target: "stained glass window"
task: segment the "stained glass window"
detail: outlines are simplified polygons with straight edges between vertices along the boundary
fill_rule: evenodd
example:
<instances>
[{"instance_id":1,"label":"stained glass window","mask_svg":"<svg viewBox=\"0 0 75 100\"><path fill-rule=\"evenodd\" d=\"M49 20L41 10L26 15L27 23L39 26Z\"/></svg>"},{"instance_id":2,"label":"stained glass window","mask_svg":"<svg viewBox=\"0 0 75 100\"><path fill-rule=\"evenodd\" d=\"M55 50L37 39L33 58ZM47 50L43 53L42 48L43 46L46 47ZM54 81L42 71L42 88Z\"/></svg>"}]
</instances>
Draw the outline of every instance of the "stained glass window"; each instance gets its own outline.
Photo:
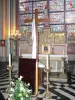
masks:
<instances>
[{"instance_id":1,"label":"stained glass window","mask_svg":"<svg viewBox=\"0 0 75 100\"><path fill-rule=\"evenodd\" d=\"M47 6L48 14L50 19L50 24L49 22L50 30L53 34L53 32L56 33L63 33L65 32L64 25L66 28L66 33L68 38L73 38L71 39L75 38L71 36L74 35L75 31L75 10L74 12L75 8L75 0L19 0L19 24L21 28L21 30L24 30L26 27L27 31L28 29L29 31L32 26L32 23L24 23L24 19L29 18L33 18L35 13L35 10L37 7L38 11L38 18L43 18L45 17L45 13L44 15L46 4ZM38 31L42 31L44 27L45 27L44 22L40 22L39 24L38 22ZM48 1L50 3L47 5Z\"/></svg>"},{"instance_id":2,"label":"stained glass window","mask_svg":"<svg viewBox=\"0 0 75 100\"><path fill-rule=\"evenodd\" d=\"M75 39L75 25L68 25L66 26L67 30L67 35L68 39Z\"/></svg>"},{"instance_id":3,"label":"stained glass window","mask_svg":"<svg viewBox=\"0 0 75 100\"><path fill-rule=\"evenodd\" d=\"M24 22L24 15L20 16L22 15L19 15L19 25L22 25Z\"/></svg>"},{"instance_id":4,"label":"stained glass window","mask_svg":"<svg viewBox=\"0 0 75 100\"><path fill-rule=\"evenodd\" d=\"M66 10L75 10L75 0L66 0Z\"/></svg>"},{"instance_id":5,"label":"stained glass window","mask_svg":"<svg viewBox=\"0 0 75 100\"><path fill-rule=\"evenodd\" d=\"M64 30L64 25L50 25L51 32L63 32Z\"/></svg>"},{"instance_id":6,"label":"stained glass window","mask_svg":"<svg viewBox=\"0 0 75 100\"><path fill-rule=\"evenodd\" d=\"M38 2L34 2L33 5L33 11L34 13L35 9L38 9L38 12L43 12L46 4L47 4L47 1L42 1Z\"/></svg>"},{"instance_id":7,"label":"stained glass window","mask_svg":"<svg viewBox=\"0 0 75 100\"><path fill-rule=\"evenodd\" d=\"M32 13L32 3L30 2L28 3L21 3L19 4L19 8L20 14L23 13Z\"/></svg>"},{"instance_id":8,"label":"stained glass window","mask_svg":"<svg viewBox=\"0 0 75 100\"><path fill-rule=\"evenodd\" d=\"M23 34L25 30L27 34L28 33L30 32L31 34L32 30L32 26L22 26L21 25L20 30Z\"/></svg>"},{"instance_id":9,"label":"stained glass window","mask_svg":"<svg viewBox=\"0 0 75 100\"><path fill-rule=\"evenodd\" d=\"M24 20L28 18L32 18L32 14L27 14L23 15L20 15L19 18L19 25L25 25L26 24ZM29 24L31 23L27 23L27 25Z\"/></svg>"},{"instance_id":10,"label":"stained glass window","mask_svg":"<svg viewBox=\"0 0 75 100\"><path fill-rule=\"evenodd\" d=\"M49 3L49 7L50 11L64 11L64 0L50 0Z\"/></svg>"},{"instance_id":11,"label":"stained glass window","mask_svg":"<svg viewBox=\"0 0 75 100\"><path fill-rule=\"evenodd\" d=\"M75 12L66 12L66 23L75 23Z\"/></svg>"},{"instance_id":12,"label":"stained glass window","mask_svg":"<svg viewBox=\"0 0 75 100\"><path fill-rule=\"evenodd\" d=\"M60 12L61 13L51 13L50 16L50 24L55 24L64 23L64 13Z\"/></svg>"}]
</instances>

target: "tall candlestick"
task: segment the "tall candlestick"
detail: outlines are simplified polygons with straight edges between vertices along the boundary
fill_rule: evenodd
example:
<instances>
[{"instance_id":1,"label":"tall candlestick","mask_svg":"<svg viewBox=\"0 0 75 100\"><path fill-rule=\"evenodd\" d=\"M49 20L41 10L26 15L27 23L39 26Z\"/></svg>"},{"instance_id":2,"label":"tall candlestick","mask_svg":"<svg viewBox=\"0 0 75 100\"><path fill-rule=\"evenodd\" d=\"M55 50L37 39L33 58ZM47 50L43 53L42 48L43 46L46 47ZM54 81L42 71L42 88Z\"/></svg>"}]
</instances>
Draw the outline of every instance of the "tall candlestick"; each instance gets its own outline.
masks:
<instances>
[{"instance_id":1,"label":"tall candlestick","mask_svg":"<svg viewBox=\"0 0 75 100\"><path fill-rule=\"evenodd\" d=\"M47 69L49 69L49 55L47 55Z\"/></svg>"},{"instance_id":2,"label":"tall candlestick","mask_svg":"<svg viewBox=\"0 0 75 100\"><path fill-rule=\"evenodd\" d=\"M11 67L11 54L9 54L9 67Z\"/></svg>"}]
</instances>

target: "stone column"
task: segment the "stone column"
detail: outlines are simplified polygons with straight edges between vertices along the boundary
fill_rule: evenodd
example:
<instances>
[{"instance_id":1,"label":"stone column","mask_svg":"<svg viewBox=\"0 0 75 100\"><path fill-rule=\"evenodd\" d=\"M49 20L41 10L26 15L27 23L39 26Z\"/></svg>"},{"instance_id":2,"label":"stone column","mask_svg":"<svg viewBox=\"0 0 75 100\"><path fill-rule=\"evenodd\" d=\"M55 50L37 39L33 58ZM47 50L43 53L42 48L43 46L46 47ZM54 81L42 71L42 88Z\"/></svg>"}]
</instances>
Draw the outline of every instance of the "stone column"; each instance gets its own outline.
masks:
<instances>
[{"instance_id":1,"label":"stone column","mask_svg":"<svg viewBox=\"0 0 75 100\"><path fill-rule=\"evenodd\" d=\"M0 41L2 39L3 29L3 21L2 23L3 17L3 7L2 9L3 0L0 0ZM0 56L2 56L2 47L0 45Z\"/></svg>"}]
</instances>

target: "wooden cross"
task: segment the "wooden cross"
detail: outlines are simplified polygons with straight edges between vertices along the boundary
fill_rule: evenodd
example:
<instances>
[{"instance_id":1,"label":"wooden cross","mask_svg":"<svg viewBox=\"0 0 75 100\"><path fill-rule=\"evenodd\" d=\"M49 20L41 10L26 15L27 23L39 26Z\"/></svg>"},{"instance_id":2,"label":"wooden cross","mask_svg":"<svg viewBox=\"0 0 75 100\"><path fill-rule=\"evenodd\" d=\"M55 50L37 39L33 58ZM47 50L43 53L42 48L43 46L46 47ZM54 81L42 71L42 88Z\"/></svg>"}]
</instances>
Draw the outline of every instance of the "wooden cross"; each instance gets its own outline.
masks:
<instances>
[{"instance_id":1,"label":"wooden cross","mask_svg":"<svg viewBox=\"0 0 75 100\"><path fill-rule=\"evenodd\" d=\"M39 94L38 93L38 47L39 49L38 44L38 23L43 22L49 22L51 20L48 18L39 18L38 20L38 9L35 9L35 17L34 17L35 19L35 23L36 33L35 32L36 38L35 36L36 40L35 43L36 41L36 86L35 95ZM25 18L24 23L29 23L33 21L33 19L26 19ZM34 47L34 49L35 49L35 48Z\"/></svg>"}]
</instances>

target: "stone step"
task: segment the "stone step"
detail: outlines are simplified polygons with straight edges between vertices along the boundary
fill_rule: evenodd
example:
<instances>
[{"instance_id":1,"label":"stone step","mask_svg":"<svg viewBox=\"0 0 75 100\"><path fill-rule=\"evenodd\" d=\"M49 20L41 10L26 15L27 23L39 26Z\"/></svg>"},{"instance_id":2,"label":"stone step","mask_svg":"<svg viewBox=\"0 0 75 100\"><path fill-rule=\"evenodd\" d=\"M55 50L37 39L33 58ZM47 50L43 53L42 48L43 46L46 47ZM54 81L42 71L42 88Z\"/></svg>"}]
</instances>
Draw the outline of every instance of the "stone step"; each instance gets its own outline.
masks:
<instances>
[{"instance_id":1,"label":"stone step","mask_svg":"<svg viewBox=\"0 0 75 100\"><path fill-rule=\"evenodd\" d=\"M72 78L70 79L75 80L75 77L73 76L70 77Z\"/></svg>"}]
</instances>

